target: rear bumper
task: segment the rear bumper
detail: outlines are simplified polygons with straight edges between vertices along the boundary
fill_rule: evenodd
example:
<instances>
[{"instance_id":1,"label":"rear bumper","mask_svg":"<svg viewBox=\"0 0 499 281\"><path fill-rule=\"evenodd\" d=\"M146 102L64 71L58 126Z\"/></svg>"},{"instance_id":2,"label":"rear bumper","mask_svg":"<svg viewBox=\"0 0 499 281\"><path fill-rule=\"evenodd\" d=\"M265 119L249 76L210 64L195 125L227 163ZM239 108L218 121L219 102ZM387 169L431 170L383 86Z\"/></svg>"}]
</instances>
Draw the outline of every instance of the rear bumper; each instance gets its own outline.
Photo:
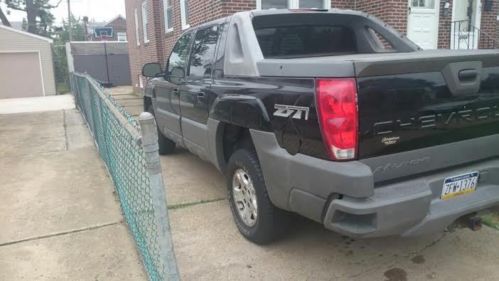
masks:
<instances>
[{"instance_id":1,"label":"rear bumper","mask_svg":"<svg viewBox=\"0 0 499 281\"><path fill-rule=\"evenodd\" d=\"M492 207L499 204L499 184L496 179L499 174L499 160L492 160L451 170L376 188L373 196L363 199L344 197L340 200L333 200L327 205L323 222L324 226L329 229L352 237L374 237L394 235L409 236L415 236L440 232L460 217L467 214ZM462 174L471 171L480 171L479 185L474 193L447 200L440 199L443 182L446 177Z\"/></svg>"},{"instance_id":2,"label":"rear bumper","mask_svg":"<svg viewBox=\"0 0 499 281\"><path fill-rule=\"evenodd\" d=\"M321 223L328 229L352 237L375 237L395 235L412 236L427 234L442 231L450 224L460 217L473 212L499 205L499 160L489 160L425 175L420 177L375 187L371 168L363 163L354 161L341 163L322 160L300 154L291 155L279 146L273 134L256 131L251 131L266 183L270 199L278 207L297 213ZM477 190L473 193L444 201L440 197L444 180L448 177L465 173L478 170L480 174Z\"/></svg>"}]
</instances>

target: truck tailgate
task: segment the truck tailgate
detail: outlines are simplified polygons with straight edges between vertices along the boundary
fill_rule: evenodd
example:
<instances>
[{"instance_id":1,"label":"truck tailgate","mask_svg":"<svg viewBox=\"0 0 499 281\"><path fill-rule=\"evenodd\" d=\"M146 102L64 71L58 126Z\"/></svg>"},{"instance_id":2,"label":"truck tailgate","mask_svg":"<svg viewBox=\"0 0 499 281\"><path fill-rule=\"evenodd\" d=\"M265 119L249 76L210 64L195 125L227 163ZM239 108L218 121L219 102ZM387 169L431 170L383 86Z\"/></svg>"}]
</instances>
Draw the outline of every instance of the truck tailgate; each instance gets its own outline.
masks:
<instances>
[{"instance_id":1,"label":"truck tailgate","mask_svg":"<svg viewBox=\"0 0 499 281\"><path fill-rule=\"evenodd\" d=\"M494 157L499 155L499 51L450 51L440 50L409 53L366 56L354 59L358 88L359 124L359 158L373 169L377 182L415 175Z\"/></svg>"}]
</instances>

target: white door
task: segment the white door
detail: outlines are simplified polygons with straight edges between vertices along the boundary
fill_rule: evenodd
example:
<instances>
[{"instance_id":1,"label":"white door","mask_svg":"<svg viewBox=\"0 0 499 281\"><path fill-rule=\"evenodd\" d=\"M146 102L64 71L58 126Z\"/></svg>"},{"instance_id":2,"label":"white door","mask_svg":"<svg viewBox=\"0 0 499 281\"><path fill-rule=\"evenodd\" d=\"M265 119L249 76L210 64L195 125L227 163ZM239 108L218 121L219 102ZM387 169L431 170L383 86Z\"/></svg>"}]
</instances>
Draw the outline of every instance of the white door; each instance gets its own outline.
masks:
<instances>
[{"instance_id":1,"label":"white door","mask_svg":"<svg viewBox=\"0 0 499 281\"><path fill-rule=\"evenodd\" d=\"M439 12L440 0L409 0L408 24L407 37L424 49L436 49L438 46L438 32Z\"/></svg>"}]
</instances>

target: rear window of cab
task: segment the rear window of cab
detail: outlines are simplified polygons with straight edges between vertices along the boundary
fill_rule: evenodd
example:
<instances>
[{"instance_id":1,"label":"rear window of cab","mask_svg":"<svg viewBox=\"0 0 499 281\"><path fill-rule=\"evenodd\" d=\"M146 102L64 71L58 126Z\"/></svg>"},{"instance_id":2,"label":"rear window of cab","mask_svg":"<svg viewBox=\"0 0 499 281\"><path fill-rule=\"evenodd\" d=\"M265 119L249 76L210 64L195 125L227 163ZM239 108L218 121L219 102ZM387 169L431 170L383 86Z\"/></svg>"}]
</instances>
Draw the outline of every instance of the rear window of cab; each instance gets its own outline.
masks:
<instances>
[{"instance_id":1,"label":"rear window of cab","mask_svg":"<svg viewBox=\"0 0 499 281\"><path fill-rule=\"evenodd\" d=\"M354 54L357 53L355 34L351 29L345 26L333 25L295 25L293 26L267 27L255 29L256 36L262 52L265 58L289 58L319 56L328 56Z\"/></svg>"},{"instance_id":2,"label":"rear window of cab","mask_svg":"<svg viewBox=\"0 0 499 281\"><path fill-rule=\"evenodd\" d=\"M321 12L304 12L300 13L291 13L260 15L253 17L252 22L256 37L264 58L271 59L301 58L305 57L334 56L376 53L399 52L392 41L387 39L387 35L393 40L403 41L397 35L366 17L357 15ZM409 51L413 51L411 46L405 46L406 42L398 42L398 46Z\"/></svg>"}]
</instances>

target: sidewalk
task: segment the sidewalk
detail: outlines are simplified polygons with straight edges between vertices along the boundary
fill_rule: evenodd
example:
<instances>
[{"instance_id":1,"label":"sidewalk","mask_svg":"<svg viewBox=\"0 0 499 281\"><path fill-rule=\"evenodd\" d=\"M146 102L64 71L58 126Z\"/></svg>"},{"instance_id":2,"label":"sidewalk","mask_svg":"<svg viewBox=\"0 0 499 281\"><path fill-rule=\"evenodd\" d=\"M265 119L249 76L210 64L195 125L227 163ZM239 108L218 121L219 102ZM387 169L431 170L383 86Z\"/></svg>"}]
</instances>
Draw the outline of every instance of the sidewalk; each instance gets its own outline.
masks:
<instances>
[{"instance_id":1,"label":"sidewalk","mask_svg":"<svg viewBox=\"0 0 499 281\"><path fill-rule=\"evenodd\" d=\"M38 111L35 113L0 114L0 227L0 280L147 280L131 237L123 220L119 205L113 194L114 188L96 151L91 138L78 112L71 108L63 97L29 110L25 107L15 110L11 107L10 112ZM26 101L22 104L37 104L38 101ZM0 106L8 102L0 101ZM48 112L37 112L44 110L53 110Z\"/></svg>"}]
</instances>

